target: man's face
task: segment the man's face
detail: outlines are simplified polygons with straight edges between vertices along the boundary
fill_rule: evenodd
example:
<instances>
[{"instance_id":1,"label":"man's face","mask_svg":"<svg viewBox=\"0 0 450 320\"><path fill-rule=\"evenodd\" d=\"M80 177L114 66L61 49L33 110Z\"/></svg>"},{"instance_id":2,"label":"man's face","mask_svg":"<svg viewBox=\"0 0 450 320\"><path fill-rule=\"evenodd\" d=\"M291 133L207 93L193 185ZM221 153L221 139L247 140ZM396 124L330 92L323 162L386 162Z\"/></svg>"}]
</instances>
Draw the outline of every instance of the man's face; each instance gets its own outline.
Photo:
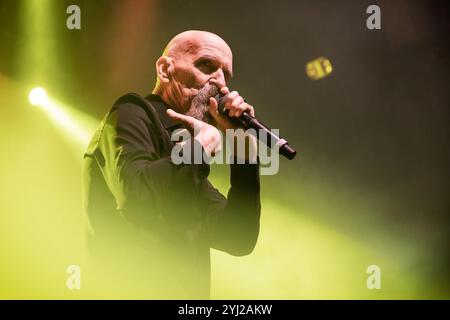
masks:
<instances>
[{"instance_id":1,"label":"man's face","mask_svg":"<svg viewBox=\"0 0 450 320\"><path fill-rule=\"evenodd\" d=\"M225 86L232 76L232 54L230 49L226 43L217 36L207 34L195 39L189 40L179 44L176 53L173 58L174 68L174 72L170 85L172 94L176 96L177 103L181 108L183 113L190 114L197 118L207 111L198 109L206 108L203 104L209 105L209 98L215 91L210 89L212 84L219 88ZM198 94L202 89L201 99L193 100ZM203 121L207 119L198 119Z\"/></svg>"}]
</instances>

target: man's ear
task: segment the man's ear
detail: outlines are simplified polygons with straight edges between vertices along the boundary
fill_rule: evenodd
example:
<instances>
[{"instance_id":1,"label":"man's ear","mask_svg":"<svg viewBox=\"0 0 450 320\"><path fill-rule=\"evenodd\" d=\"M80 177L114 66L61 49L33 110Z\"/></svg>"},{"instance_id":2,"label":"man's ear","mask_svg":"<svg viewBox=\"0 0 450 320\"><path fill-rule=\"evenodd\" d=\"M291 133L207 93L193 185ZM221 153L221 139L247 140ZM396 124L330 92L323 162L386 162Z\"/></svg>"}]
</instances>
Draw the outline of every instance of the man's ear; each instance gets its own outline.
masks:
<instances>
[{"instance_id":1,"label":"man's ear","mask_svg":"<svg viewBox=\"0 0 450 320\"><path fill-rule=\"evenodd\" d=\"M171 80L172 76L174 70L173 61L170 57L165 56L161 56L157 61L156 64L156 68L157 76L160 81L160 82L165 83L169 82Z\"/></svg>"}]
</instances>

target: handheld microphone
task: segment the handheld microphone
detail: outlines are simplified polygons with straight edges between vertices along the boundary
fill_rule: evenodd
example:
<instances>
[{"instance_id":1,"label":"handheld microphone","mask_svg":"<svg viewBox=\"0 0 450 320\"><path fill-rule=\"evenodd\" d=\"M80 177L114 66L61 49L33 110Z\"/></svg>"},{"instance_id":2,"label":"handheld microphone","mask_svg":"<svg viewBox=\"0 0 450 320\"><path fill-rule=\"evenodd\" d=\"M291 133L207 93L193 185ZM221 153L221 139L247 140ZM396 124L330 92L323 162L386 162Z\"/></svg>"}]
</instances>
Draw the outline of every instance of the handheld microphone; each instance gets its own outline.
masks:
<instances>
[{"instance_id":1,"label":"handheld microphone","mask_svg":"<svg viewBox=\"0 0 450 320\"><path fill-rule=\"evenodd\" d=\"M218 103L218 111L222 114L228 117L233 121L237 122L241 125L246 129L255 129L257 133L257 138L262 140L270 148L276 145L279 145L279 153L291 160L296 156L297 152L293 148L289 146L288 141L282 138L277 135L269 128L257 119L246 112L244 112L238 117L229 117L228 110L224 108L224 102L226 95L222 93L218 93L214 98ZM261 139L261 134L265 135L265 139ZM271 143L274 142L274 145Z\"/></svg>"}]
</instances>

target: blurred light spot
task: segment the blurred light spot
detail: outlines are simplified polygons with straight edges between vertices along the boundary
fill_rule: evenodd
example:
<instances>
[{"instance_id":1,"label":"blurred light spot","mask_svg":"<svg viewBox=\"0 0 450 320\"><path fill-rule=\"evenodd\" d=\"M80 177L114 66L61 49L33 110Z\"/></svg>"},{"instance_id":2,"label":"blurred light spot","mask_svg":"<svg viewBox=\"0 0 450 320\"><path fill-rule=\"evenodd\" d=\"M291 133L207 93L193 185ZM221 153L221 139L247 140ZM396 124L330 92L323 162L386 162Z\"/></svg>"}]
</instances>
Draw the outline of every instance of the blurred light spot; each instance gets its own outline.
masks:
<instances>
[{"instance_id":1,"label":"blurred light spot","mask_svg":"<svg viewBox=\"0 0 450 320\"><path fill-rule=\"evenodd\" d=\"M87 146L93 131L98 121L86 115L55 100L48 96L46 91L41 87L36 87L29 92L29 100L31 104L40 107L47 115L54 124L61 129L61 131L84 148Z\"/></svg>"},{"instance_id":2,"label":"blurred light spot","mask_svg":"<svg viewBox=\"0 0 450 320\"><path fill-rule=\"evenodd\" d=\"M33 89L32 89L29 94L29 100L32 105L39 106L44 106L48 105L49 101L48 100L48 96L45 90L46 89L40 88L42 87L38 87Z\"/></svg>"},{"instance_id":3,"label":"blurred light spot","mask_svg":"<svg viewBox=\"0 0 450 320\"><path fill-rule=\"evenodd\" d=\"M321 79L331 74L333 68L331 63L330 60L324 57L320 57L307 63L306 68L306 73L310 79L315 80Z\"/></svg>"}]
</instances>

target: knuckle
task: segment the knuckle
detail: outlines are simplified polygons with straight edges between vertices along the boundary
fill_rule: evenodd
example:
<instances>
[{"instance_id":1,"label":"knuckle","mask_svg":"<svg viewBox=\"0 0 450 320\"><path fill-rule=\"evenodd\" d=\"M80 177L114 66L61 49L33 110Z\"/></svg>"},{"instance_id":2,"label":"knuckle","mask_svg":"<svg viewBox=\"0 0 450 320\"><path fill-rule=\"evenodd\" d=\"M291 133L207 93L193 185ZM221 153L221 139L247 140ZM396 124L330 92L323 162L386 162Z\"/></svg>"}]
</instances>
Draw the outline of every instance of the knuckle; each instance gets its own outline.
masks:
<instances>
[{"instance_id":1,"label":"knuckle","mask_svg":"<svg viewBox=\"0 0 450 320\"><path fill-rule=\"evenodd\" d=\"M231 91L233 92L229 93L228 97L231 99L233 99L238 95L236 91Z\"/></svg>"},{"instance_id":2,"label":"knuckle","mask_svg":"<svg viewBox=\"0 0 450 320\"><path fill-rule=\"evenodd\" d=\"M232 105L236 108L240 108L239 109L243 108L243 99L240 97L236 97L233 101Z\"/></svg>"}]
</instances>

